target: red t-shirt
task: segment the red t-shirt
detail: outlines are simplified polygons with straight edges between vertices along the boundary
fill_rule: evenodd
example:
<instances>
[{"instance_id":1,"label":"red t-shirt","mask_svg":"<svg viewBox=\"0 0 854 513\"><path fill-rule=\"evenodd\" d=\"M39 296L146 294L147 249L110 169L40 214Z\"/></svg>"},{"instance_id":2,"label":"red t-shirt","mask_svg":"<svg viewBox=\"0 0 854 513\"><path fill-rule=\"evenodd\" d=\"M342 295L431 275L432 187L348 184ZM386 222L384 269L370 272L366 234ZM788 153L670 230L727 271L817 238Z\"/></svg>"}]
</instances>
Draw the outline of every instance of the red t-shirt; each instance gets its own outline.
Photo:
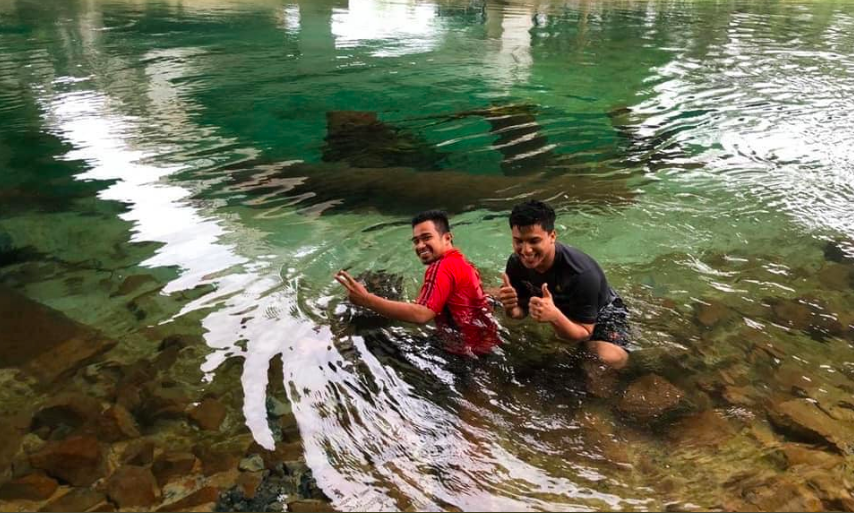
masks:
<instances>
[{"instance_id":1,"label":"red t-shirt","mask_svg":"<svg viewBox=\"0 0 854 513\"><path fill-rule=\"evenodd\" d=\"M489 313L488 301L483 291L478 271L457 249L451 249L441 258L427 267L423 284L416 303L427 307L437 314L436 325L448 343L447 349L451 352L463 354L471 352L478 354L488 353L495 345L500 344L496 325Z\"/></svg>"}]
</instances>

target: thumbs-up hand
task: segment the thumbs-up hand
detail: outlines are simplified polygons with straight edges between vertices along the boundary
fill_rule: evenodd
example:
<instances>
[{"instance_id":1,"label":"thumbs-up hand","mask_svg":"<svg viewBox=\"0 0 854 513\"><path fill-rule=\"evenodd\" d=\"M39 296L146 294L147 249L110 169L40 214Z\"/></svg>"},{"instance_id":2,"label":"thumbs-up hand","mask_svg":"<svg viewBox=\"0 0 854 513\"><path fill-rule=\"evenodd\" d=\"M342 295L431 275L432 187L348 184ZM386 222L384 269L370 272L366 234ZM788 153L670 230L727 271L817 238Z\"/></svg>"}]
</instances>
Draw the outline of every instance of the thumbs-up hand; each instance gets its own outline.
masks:
<instances>
[{"instance_id":1,"label":"thumbs-up hand","mask_svg":"<svg viewBox=\"0 0 854 513\"><path fill-rule=\"evenodd\" d=\"M548 288L548 284L547 283L543 283L542 287L543 299L547 298L551 300L552 300L552 296Z\"/></svg>"},{"instance_id":2,"label":"thumbs-up hand","mask_svg":"<svg viewBox=\"0 0 854 513\"><path fill-rule=\"evenodd\" d=\"M511 284L508 276L506 273L502 273L502 284L498 292L498 298L505 310L509 312L518 306L518 296L516 290Z\"/></svg>"},{"instance_id":3,"label":"thumbs-up hand","mask_svg":"<svg viewBox=\"0 0 854 513\"><path fill-rule=\"evenodd\" d=\"M561 314L554 303L553 298L547 284L543 283L542 288L543 295L541 298L535 297L531 298L529 305L529 309L531 317L540 322L552 322L558 319Z\"/></svg>"}]
</instances>

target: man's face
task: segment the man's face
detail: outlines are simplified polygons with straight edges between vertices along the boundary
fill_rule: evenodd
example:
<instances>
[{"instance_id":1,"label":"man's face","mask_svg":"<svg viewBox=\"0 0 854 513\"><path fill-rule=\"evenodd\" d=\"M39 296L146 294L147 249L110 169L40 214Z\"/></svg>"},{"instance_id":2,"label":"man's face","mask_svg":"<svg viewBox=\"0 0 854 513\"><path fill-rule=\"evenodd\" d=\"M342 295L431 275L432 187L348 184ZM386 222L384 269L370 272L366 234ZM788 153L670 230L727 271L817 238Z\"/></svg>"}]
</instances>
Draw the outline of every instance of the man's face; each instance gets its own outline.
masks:
<instances>
[{"instance_id":1,"label":"man's face","mask_svg":"<svg viewBox=\"0 0 854 513\"><path fill-rule=\"evenodd\" d=\"M424 265L428 265L441 258L452 246L452 238L450 233L440 234L436 228L434 222L429 220L414 226L412 241L415 253Z\"/></svg>"},{"instance_id":2,"label":"man's face","mask_svg":"<svg viewBox=\"0 0 854 513\"><path fill-rule=\"evenodd\" d=\"M547 232L538 224L527 226L512 226L513 250L518 256L525 267L542 273L550 269L554 261L556 235L554 230Z\"/></svg>"}]
</instances>

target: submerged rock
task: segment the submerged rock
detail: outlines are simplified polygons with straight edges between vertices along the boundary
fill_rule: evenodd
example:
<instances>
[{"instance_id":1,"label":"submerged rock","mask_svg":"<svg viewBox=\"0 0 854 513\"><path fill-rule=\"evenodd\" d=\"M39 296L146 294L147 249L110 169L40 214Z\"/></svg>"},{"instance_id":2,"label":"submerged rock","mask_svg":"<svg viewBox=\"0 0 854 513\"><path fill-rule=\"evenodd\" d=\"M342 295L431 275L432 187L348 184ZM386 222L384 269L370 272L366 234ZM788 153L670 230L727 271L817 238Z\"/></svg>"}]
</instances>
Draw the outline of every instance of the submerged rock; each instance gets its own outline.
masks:
<instances>
[{"instance_id":1,"label":"submerged rock","mask_svg":"<svg viewBox=\"0 0 854 513\"><path fill-rule=\"evenodd\" d=\"M729 403L735 406L753 407L757 404L756 391L752 386L736 386L726 385L721 391L722 397Z\"/></svg>"},{"instance_id":2,"label":"submerged rock","mask_svg":"<svg viewBox=\"0 0 854 513\"><path fill-rule=\"evenodd\" d=\"M264 459L258 454L254 454L245 458L240 461L239 468L241 470L251 472L262 471L265 467Z\"/></svg>"},{"instance_id":3,"label":"submerged rock","mask_svg":"<svg viewBox=\"0 0 854 513\"><path fill-rule=\"evenodd\" d=\"M57 311L34 301L8 288L0 286L0 333L3 333L3 342L0 346L0 365L18 367L33 376L45 385L53 383L62 377L72 374L98 356L115 346L116 342L105 337L95 330L74 321Z\"/></svg>"},{"instance_id":4,"label":"submerged rock","mask_svg":"<svg viewBox=\"0 0 854 513\"><path fill-rule=\"evenodd\" d=\"M844 470L841 474L837 473L836 474L821 470L817 470L800 468L798 473L810 488L817 496L822 503L822 510L827 511L854 511L854 495L851 494L854 488L851 484L848 472Z\"/></svg>"},{"instance_id":5,"label":"submerged rock","mask_svg":"<svg viewBox=\"0 0 854 513\"><path fill-rule=\"evenodd\" d=\"M160 500L161 493L150 470L140 467L125 465L117 470L110 478L107 484L107 495L121 508L148 508Z\"/></svg>"},{"instance_id":6,"label":"submerged rock","mask_svg":"<svg viewBox=\"0 0 854 513\"><path fill-rule=\"evenodd\" d=\"M793 443L786 443L780 445L778 452L783 458L787 467L791 467L803 465L812 468L831 469L845 462L840 456L825 451L819 450L809 445Z\"/></svg>"},{"instance_id":7,"label":"submerged rock","mask_svg":"<svg viewBox=\"0 0 854 513\"><path fill-rule=\"evenodd\" d=\"M178 500L165 505L157 509L158 512L177 511L212 511L219 497L220 493L218 488L211 486L206 486L189 494Z\"/></svg>"},{"instance_id":8,"label":"submerged rock","mask_svg":"<svg viewBox=\"0 0 854 513\"><path fill-rule=\"evenodd\" d=\"M237 484L240 488L244 496L248 499L254 498L255 494L263 479L264 475L262 471L256 471L252 472L241 472L237 480Z\"/></svg>"},{"instance_id":9,"label":"submerged rock","mask_svg":"<svg viewBox=\"0 0 854 513\"><path fill-rule=\"evenodd\" d=\"M209 476L214 474L231 470L237 468L251 442L251 439L236 438L222 443L213 445L199 444L193 447L193 453L198 457L202 464L202 471L205 476Z\"/></svg>"},{"instance_id":10,"label":"submerged rock","mask_svg":"<svg viewBox=\"0 0 854 513\"><path fill-rule=\"evenodd\" d=\"M838 263L854 263L854 252L852 252L850 246L847 252L838 241L828 241L823 248L823 254L826 261Z\"/></svg>"},{"instance_id":11,"label":"submerged rock","mask_svg":"<svg viewBox=\"0 0 854 513\"><path fill-rule=\"evenodd\" d=\"M620 412L639 421L649 421L676 407L680 402L684 395L682 391L663 378L654 374L650 374L640 378L629 385L618 405Z\"/></svg>"},{"instance_id":12,"label":"submerged rock","mask_svg":"<svg viewBox=\"0 0 854 513\"><path fill-rule=\"evenodd\" d=\"M316 486L310 472L304 464L296 465L288 465L278 464L275 469L262 472L261 482L254 489L251 497L246 494L245 486L240 483L220 495L215 511L295 511L290 509L292 504L297 508L323 508L321 509L298 509L302 511L335 511L331 506L329 500Z\"/></svg>"},{"instance_id":13,"label":"submerged rock","mask_svg":"<svg viewBox=\"0 0 854 513\"><path fill-rule=\"evenodd\" d=\"M131 275L124 279L115 294L124 296L129 295L137 291L141 287L149 283L157 283L157 280L153 277L146 274L140 275Z\"/></svg>"},{"instance_id":14,"label":"submerged rock","mask_svg":"<svg viewBox=\"0 0 854 513\"><path fill-rule=\"evenodd\" d=\"M186 408L190 404L190 400L185 391L178 387L166 386L167 383L162 382L153 384L141 390L139 406L133 410L136 415L145 425L153 425L157 420L170 419L179 419L184 417Z\"/></svg>"},{"instance_id":15,"label":"submerged rock","mask_svg":"<svg viewBox=\"0 0 854 513\"><path fill-rule=\"evenodd\" d=\"M73 512L88 511L104 501L106 497L103 493L89 488L74 488L67 493L47 503L40 511L49 512Z\"/></svg>"},{"instance_id":16,"label":"submerged rock","mask_svg":"<svg viewBox=\"0 0 854 513\"><path fill-rule=\"evenodd\" d=\"M612 421L604 414L592 410L581 413L578 422L585 449L589 449L599 453L603 459L609 463L619 466L627 466L630 462L627 444L618 438Z\"/></svg>"},{"instance_id":17,"label":"submerged rock","mask_svg":"<svg viewBox=\"0 0 854 513\"><path fill-rule=\"evenodd\" d=\"M813 313L811 309L803 303L796 300L780 299L767 300L771 305L776 322L785 326L790 326L799 330L805 330L810 324Z\"/></svg>"},{"instance_id":18,"label":"submerged rock","mask_svg":"<svg viewBox=\"0 0 854 513\"><path fill-rule=\"evenodd\" d=\"M769 402L767 409L768 417L772 424L779 429L796 437L834 447L844 454L851 454L854 450L854 429L849 425L836 420L829 416L808 399L782 399L772 398Z\"/></svg>"},{"instance_id":19,"label":"submerged rock","mask_svg":"<svg viewBox=\"0 0 854 513\"><path fill-rule=\"evenodd\" d=\"M0 486L0 499L5 500L21 500L38 501L48 499L56 490L58 486L57 481L48 477L42 473L37 472L29 474L6 483Z\"/></svg>"},{"instance_id":20,"label":"submerged rock","mask_svg":"<svg viewBox=\"0 0 854 513\"><path fill-rule=\"evenodd\" d=\"M153 462L155 445L153 441L148 439L139 439L131 442L125 447L121 457L121 462L131 465L138 466L145 466Z\"/></svg>"},{"instance_id":21,"label":"submerged rock","mask_svg":"<svg viewBox=\"0 0 854 513\"><path fill-rule=\"evenodd\" d=\"M762 476L751 473L734 476L725 486L732 494L725 499L723 505L725 510L732 511L820 511L824 508L816 494L797 477L786 475Z\"/></svg>"},{"instance_id":22,"label":"submerged rock","mask_svg":"<svg viewBox=\"0 0 854 513\"><path fill-rule=\"evenodd\" d=\"M854 289L854 266L847 264L828 263L819 270L818 275L819 280L823 286L833 290L844 291Z\"/></svg>"},{"instance_id":23,"label":"submerged rock","mask_svg":"<svg viewBox=\"0 0 854 513\"><path fill-rule=\"evenodd\" d=\"M705 303L697 303L695 306L695 318L699 324L707 328L711 328L728 322L732 320L736 317L736 312L731 309L722 303L714 300L704 299Z\"/></svg>"},{"instance_id":24,"label":"submerged rock","mask_svg":"<svg viewBox=\"0 0 854 513\"><path fill-rule=\"evenodd\" d=\"M404 166L422 170L437 169L439 161L445 156L425 141L413 134L391 126L379 120L375 112L349 111L332 111L327 113L327 133L322 159L327 162L346 162L357 168L378 168Z\"/></svg>"},{"instance_id":25,"label":"submerged rock","mask_svg":"<svg viewBox=\"0 0 854 513\"><path fill-rule=\"evenodd\" d=\"M590 360L585 360L582 364L587 392L594 397L603 398L608 398L614 395L618 389L619 381L619 376L617 371L596 361Z\"/></svg>"},{"instance_id":26,"label":"submerged rock","mask_svg":"<svg viewBox=\"0 0 854 513\"><path fill-rule=\"evenodd\" d=\"M44 470L50 475L58 478L75 486L87 486L104 476L105 470L104 455L99 441L91 436L78 436L46 444L44 448L30 456L30 463L35 468Z\"/></svg>"},{"instance_id":27,"label":"submerged rock","mask_svg":"<svg viewBox=\"0 0 854 513\"><path fill-rule=\"evenodd\" d=\"M247 452L252 455L241 462L241 470L257 471L265 468L272 469L283 462L299 460L303 457L303 447L301 441L293 441L284 443L277 443L273 451L269 451L254 442ZM260 468L255 464L245 467L243 462L254 461L256 457L260 457L262 462Z\"/></svg>"},{"instance_id":28,"label":"submerged rock","mask_svg":"<svg viewBox=\"0 0 854 513\"><path fill-rule=\"evenodd\" d=\"M726 418L714 410L708 410L682 419L669 430L668 437L682 446L705 446L716 447L730 439L735 434L735 430Z\"/></svg>"},{"instance_id":29,"label":"submerged rock","mask_svg":"<svg viewBox=\"0 0 854 513\"><path fill-rule=\"evenodd\" d=\"M49 434L56 431L62 431L71 432L86 424L94 424L99 417L102 407L99 400L79 393L64 393L55 397L42 406L33 417L31 429L36 432L45 432Z\"/></svg>"},{"instance_id":30,"label":"submerged rock","mask_svg":"<svg viewBox=\"0 0 854 513\"><path fill-rule=\"evenodd\" d=\"M195 464L196 458L194 454L182 452L168 452L159 456L154 462L151 467L151 472L155 477L159 486L162 487L169 482L173 478L188 475L192 470Z\"/></svg>"},{"instance_id":31,"label":"submerged rock","mask_svg":"<svg viewBox=\"0 0 854 513\"><path fill-rule=\"evenodd\" d=\"M12 463L15 459L21 447L25 436L26 430L30 423L29 415L21 417L0 417L0 481L2 481L11 470Z\"/></svg>"},{"instance_id":32,"label":"submerged rock","mask_svg":"<svg viewBox=\"0 0 854 513\"><path fill-rule=\"evenodd\" d=\"M401 300L403 291L403 276L395 275L382 270L373 271L369 270L358 275L356 279L365 285L368 291L381 297L392 300ZM392 322L387 318L368 309L355 306L347 302L345 312L334 316L340 318L340 322L345 323L359 334L380 329L389 326Z\"/></svg>"},{"instance_id":33,"label":"submerged rock","mask_svg":"<svg viewBox=\"0 0 854 513\"><path fill-rule=\"evenodd\" d=\"M100 417L97 424L97 429L100 437L104 440L110 442L115 442L130 438L138 438L140 434L137 424L134 418L125 408L120 405L113 405L103 412Z\"/></svg>"},{"instance_id":34,"label":"submerged rock","mask_svg":"<svg viewBox=\"0 0 854 513\"><path fill-rule=\"evenodd\" d=\"M200 404L191 410L188 415L191 420L203 430L214 431L218 431L227 414L226 408L218 401L212 398L205 398Z\"/></svg>"},{"instance_id":35,"label":"submerged rock","mask_svg":"<svg viewBox=\"0 0 854 513\"><path fill-rule=\"evenodd\" d=\"M287 503L288 511L296 513L313 513L334 512L336 511L329 502L315 499L309 499L307 500L299 500Z\"/></svg>"}]
</instances>

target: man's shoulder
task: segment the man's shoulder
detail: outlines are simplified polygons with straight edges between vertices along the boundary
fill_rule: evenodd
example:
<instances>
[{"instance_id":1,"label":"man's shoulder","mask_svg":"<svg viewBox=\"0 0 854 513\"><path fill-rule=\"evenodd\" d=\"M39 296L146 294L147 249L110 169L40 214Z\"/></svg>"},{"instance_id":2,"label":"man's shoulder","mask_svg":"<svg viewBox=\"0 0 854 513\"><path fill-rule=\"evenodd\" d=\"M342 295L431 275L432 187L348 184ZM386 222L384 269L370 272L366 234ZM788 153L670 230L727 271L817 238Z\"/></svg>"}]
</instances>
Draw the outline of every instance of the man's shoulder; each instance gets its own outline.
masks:
<instances>
[{"instance_id":1,"label":"man's shoulder","mask_svg":"<svg viewBox=\"0 0 854 513\"><path fill-rule=\"evenodd\" d=\"M556 263L562 267L569 268L575 274L580 274L599 268L598 264L594 258L577 248L557 241L556 247L558 256Z\"/></svg>"},{"instance_id":2,"label":"man's shoulder","mask_svg":"<svg viewBox=\"0 0 854 513\"><path fill-rule=\"evenodd\" d=\"M450 271L455 272L477 272L477 268L464 255L458 249L442 258L438 263Z\"/></svg>"}]
</instances>

